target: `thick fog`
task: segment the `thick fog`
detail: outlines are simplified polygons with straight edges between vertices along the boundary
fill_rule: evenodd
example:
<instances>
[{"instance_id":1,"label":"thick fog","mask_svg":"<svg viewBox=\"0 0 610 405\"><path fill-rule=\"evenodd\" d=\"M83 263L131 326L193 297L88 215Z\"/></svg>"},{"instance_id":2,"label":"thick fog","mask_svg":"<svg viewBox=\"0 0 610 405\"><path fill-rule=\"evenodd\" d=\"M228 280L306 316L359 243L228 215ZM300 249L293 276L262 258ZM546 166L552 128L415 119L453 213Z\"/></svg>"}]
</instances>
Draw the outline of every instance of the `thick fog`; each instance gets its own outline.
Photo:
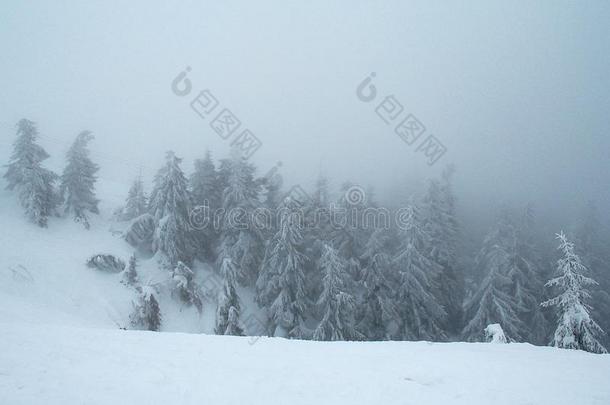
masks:
<instances>
[{"instance_id":1,"label":"thick fog","mask_svg":"<svg viewBox=\"0 0 610 405\"><path fill-rule=\"evenodd\" d=\"M230 145L210 128L211 117L200 118L189 104L201 90L208 89L224 108L228 108L263 144L251 158L261 175L281 160L285 186L298 183L310 187L320 171L327 174L336 188L345 180L374 186L380 199L393 202L429 177L438 176L447 163L457 166L455 181L460 210L467 216L487 208L490 213L502 203L534 203L543 213L557 217L571 216L588 200L596 200L604 217L610 204L609 180L610 122L610 4L601 1L520 3L399 1L221 2L192 2L64 3L47 1L33 6L28 2L3 2L0 6L0 123L2 160L6 163L18 120L24 116L38 123L42 143L52 156L49 165L60 170L65 152L79 130L90 129L96 137L90 148L101 167L100 184L118 184L119 195L110 198L121 200L131 181L141 169L149 182L169 148L185 159L185 169L190 172L193 160L209 148L217 159L227 155ZM405 114L413 114L446 148L446 153L432 166L416 145L407 145L374 111L378 104L390 94L403 105ZM356 88L373 72L377 98L368 104L357 97ZM188 67L192 93L181 97L172 92L172 80Z\"/></svg>"}]
</instances>

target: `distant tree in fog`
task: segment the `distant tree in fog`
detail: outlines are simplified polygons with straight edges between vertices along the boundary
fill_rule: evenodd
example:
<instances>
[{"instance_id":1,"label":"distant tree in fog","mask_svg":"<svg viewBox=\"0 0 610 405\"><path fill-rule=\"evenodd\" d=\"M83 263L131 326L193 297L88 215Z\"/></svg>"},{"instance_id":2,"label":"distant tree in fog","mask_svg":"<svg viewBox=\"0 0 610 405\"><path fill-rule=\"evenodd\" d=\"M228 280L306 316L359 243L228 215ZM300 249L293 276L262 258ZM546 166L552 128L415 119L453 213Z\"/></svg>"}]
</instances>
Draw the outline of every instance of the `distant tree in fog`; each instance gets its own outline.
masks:
<instances>
[{"instance_id":1,"label":"distant tree in fog","mask_svg":"<svg viewBox=\"0 0 610 405\"><path fill-rule=\"evenodd\" d=\"M78 136L67 153L67 164L61 177L60 192L63 201L65 213L73 216L74 220L83 224L88 229L90 225L88 217L88 213L99 214L98 206L99 200L96 198L94 186L97 179L96 174L99 168L96 164L92 162L89 156L88 143L95 138L90 131L83 131Z\"/></svg>"}]
</instances>

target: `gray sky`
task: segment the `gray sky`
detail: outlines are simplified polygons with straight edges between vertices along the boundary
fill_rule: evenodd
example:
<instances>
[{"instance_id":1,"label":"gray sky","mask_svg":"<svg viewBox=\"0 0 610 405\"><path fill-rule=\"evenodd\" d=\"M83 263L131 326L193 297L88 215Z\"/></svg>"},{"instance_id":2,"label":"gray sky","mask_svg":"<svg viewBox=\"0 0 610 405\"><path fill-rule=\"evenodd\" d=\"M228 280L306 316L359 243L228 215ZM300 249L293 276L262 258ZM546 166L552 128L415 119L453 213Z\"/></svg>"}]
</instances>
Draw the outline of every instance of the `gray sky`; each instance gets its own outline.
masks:
<instances>
[{"instance_id":1,"label":"gray sky","mask_svg":"<svg viewBox=\"0 0 610 405\"><path fill-rule=\"evenodd\" d=\"M226 155L229 145L189 108L190 97L174 96L169 84L188 65L194 93L207 88L264 143L252 158L262 173L281 160L287 184L299 182L309 185L322 169L337 183L347 179L375 186L381 195L390 195L389 186L407 186L409 178L437 176L445 163L454 163L458 168L457 185L462 205L491 204L506 200L552 204L546 211L572 210L589 198L596 199L604 212L610 204L610 79L610 3L602 1L576 2L550 1L525 2L345 1L309 1L149 2L16 2L0 2L0 128L2 157L6 160L16 121L23 116L38 122L43 144L54 157L49 164L61 169L64 150L81 129L91 129L97 137L91 148L102 167L101 179L121 185L116 194L123 194L141 166L149 179L170 147L185 158L185 169L191 170L192 160L209 147L218 158ZM380 96L393 95L447 147L447 152L434 167L427 166L425 157L406 144L374 113L375 103L365 104L356 97L355 88L370 72L376 72L375 84Z\"/></svg>"}]
</instances>

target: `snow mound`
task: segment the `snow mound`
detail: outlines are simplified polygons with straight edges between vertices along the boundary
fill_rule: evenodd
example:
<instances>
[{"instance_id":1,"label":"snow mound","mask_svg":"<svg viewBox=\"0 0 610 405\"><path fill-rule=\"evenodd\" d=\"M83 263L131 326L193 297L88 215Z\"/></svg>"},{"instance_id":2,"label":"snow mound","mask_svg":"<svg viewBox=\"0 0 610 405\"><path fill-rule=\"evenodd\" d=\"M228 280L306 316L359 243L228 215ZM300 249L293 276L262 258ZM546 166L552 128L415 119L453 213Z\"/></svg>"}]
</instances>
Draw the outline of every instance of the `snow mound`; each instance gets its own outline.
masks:
<instances>
[{"instance_id":1,"label":"snow mound","mask_svg":"<svg viewBox=\"0 0 610 405\"><path fill-rule=\"evenodd\" d=\"M491 324L486 327L484 331L486 340L491 343L499 343L501 344L508 343L508 340L500 324L494 323L496 324Z\"/></svg>"}]
</instances>

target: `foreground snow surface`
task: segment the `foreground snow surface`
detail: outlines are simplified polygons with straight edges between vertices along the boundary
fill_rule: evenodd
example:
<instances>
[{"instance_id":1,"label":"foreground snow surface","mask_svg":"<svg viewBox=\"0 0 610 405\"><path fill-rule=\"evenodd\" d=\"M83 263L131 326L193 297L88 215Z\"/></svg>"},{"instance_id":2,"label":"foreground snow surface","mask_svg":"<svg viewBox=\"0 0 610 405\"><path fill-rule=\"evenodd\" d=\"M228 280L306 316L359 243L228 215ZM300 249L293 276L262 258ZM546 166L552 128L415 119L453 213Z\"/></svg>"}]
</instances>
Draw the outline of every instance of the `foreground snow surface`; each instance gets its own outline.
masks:
<instances>
[{"instance_id":1,"label":"foreground snow surface","mask_svg":"<svg viewBox=\"0 0 610 405\"><path fill-rule=\"evenodd\" d=\"M0 404L302 404L571 404L610 404L610 356L520 344L490 344L403 342L333 343L293 341L276 338L258 339L177 333L162 333L11 323L0 323Z\"/></svg>"}]
</instances>

